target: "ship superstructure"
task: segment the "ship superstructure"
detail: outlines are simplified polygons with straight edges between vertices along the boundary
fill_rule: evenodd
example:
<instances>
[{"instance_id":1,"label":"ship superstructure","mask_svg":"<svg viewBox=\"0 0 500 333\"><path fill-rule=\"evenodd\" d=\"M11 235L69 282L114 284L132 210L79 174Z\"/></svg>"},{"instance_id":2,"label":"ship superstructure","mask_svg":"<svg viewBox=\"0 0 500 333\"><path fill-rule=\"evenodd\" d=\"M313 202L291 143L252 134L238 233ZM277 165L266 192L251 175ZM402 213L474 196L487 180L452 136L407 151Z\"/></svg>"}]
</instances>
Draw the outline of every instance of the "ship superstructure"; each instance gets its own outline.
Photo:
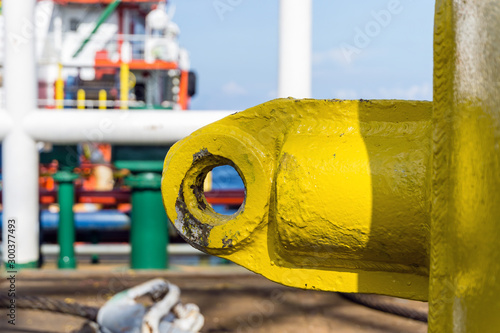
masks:
<instances>
[{"instance_id":1,"label":"ship superstructure","mask_svg":"<svg viewBox=\"0 0 500 333\"><path fill-rule=\"evenodd\" d=\"M50 108L104 108L139 109L187 109L190 97L195 93L195 76L190 70L189 57L187 51L179 46L178 39L180 28L171 20L175 10L164 1L136 0L43 0L37 2L36 21L33 27L37 38L38 80L39 106Z\"/></svg>"}]
</instances>

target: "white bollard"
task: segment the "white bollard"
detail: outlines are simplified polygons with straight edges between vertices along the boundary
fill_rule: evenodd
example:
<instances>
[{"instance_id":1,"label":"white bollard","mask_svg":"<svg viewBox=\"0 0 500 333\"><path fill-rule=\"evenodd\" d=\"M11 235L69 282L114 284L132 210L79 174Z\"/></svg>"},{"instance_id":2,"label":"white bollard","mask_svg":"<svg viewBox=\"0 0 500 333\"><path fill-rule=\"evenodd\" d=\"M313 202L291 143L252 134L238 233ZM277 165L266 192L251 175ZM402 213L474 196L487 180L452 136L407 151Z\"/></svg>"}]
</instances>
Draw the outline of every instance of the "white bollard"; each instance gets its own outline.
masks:
<instances>
[{"instance_id":1,"label":"white bollard","mask_svg":"<svg viewBox=\"0 0 500 333\"><path fill-rule=\"evenodd\" d=\"M312 0L281 0L279 12L279 64L278 97L311 98L311 59L312 45L311 41L312 37Z\"/></svg>"}]
</instances>

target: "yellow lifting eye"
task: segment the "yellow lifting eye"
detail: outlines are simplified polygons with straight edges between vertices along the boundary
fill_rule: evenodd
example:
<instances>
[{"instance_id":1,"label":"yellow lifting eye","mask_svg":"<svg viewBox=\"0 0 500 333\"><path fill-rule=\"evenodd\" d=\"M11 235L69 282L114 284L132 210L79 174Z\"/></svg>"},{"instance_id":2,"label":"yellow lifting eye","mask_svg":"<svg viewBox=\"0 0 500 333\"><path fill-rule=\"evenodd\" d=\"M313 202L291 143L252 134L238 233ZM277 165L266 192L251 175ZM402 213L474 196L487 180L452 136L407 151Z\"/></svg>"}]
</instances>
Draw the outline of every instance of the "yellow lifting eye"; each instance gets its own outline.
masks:
<instances>
[{"instance_id":1,"label":"yellow lifting eye","mask_svg":"<svg viewBox=\"0 0 500 333\"><path fill-rule=\"evenodd\" d=\"M249 236L258 225L263 222L268 209L271 189L269 163L272 159L266 159L260 144L242 130L237 127L218 126L213 129L208 126L174 145L166 157L162 182L162 193L165 206L170 219L184 238L194 246L202 250L225 251L234 247ZM207 201L203 191L204 181L208 173L214 168L223 165L229 165L235 169L243 181L245 188L245 199L238 211L231 215L225 215L215 212Z\"/></svg>"},{"instance_id":2,"label":"yellow lifting eye","mask_svg":"<svg viewBox=\"0 0 500 333\"><path fill-rule=\"evenodd\" d=\"M429 213L426 205L414 205L420 200L428 200L424 187L427 182L430 151L430 137L432 104L428 102L309 100L279 99L255 107L225 118L201 129L174 145L166 157L162 185L162 195L169 218L186 241L201 250L233 261L270 279L290 286L351 292L377 292L385 279L392 279L394 284L383 287L384 293L418 299L427 298L428 272L428 235ZM244 182L246 195L244 203L237 212L229 216L216 213L208 203L203 192L204 179L209 171L220 165L229 165L235 168Z\"/></svg>"}]
</instances>

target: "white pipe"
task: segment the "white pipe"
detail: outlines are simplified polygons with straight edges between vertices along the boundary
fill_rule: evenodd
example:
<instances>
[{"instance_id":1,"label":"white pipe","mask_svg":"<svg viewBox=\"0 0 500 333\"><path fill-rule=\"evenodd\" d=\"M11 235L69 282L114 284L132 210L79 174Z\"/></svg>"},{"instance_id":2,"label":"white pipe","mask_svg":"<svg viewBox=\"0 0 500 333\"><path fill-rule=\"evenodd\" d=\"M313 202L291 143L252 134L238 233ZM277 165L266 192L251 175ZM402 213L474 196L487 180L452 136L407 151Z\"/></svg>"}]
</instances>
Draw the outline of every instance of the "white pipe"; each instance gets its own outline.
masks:
<instances>
[{"instance_id":1,"label":"white pipe","mask_svg":"<svg viewBox=\"0 0 500 333\"><path fill-rule=\"evenodd\" d=\"M131 244L74 244L75 254L80 255L91 255L95 254L100 255L130 255L131 251ZM166 249L169 255L185 256L189 255L196 256L207 256L207 254L198 250L187 244L169 244ZM44 255L58 255L60 250L59 244L43 244L41 247L41 253Z\"/></svg>"},{"instance_id":2,"label":"white pipe","mask_svg":"<svg viewBox=\"0 0 500 333\"><path fill-rule=\"evenodd\" d=\"M34 12L36 0L5 0L2 7L5 20L4 42L7 44L5 48L4 79L6 110L13 122L13 128L7 135L3 142L3 240L8 239L8 219L15 219L16 239L16 264L34 266L39 257L38 184L38 154L34 140L24 133L20 125L24 117L35 109L37 97L37 83L35 63L35 49L34 36L36 32ZM3 261L7 263L7 242L3 241Z\"/></svg>"},{"instance_id":3,"label":"white pipe","mask_svg":"<svg viewBox=\"0 0 500 333\"><path fill-rule=\"evenodd\" d=\"M175 142L188 135L199 128L218 120L235 112L233 111L190 111L186 112L178 111L111 111L107 112L95 111L84 111L66 110L62 112L41 110L31 113L24 121L24 130L36 140L57 143L74 143L90 141L95 142L105 142L119 144L166 144Z\"/></svg>"},{"instance_id":4,"label":"white pipe","mask_svg":"<svg viewBox=\"0 0 500 333\"><path fill-rule=\"evenodd\" d=\"M12 121L10 116L7 112L3 111L0 111L0 141L4 139L7 135L12 127Z\"/></svg>"},{"instance_id":5,"label":"white pipe","mask_svg":"<svg viewBox=\"0 0 500 333\"><path fill-rule=\"evenodd\" d=\"M312 0L280 0L279 21L279 64L278 97L311 98L311 53L312 45L311 41L312 35Z\"/></svg>"}]
</instances>

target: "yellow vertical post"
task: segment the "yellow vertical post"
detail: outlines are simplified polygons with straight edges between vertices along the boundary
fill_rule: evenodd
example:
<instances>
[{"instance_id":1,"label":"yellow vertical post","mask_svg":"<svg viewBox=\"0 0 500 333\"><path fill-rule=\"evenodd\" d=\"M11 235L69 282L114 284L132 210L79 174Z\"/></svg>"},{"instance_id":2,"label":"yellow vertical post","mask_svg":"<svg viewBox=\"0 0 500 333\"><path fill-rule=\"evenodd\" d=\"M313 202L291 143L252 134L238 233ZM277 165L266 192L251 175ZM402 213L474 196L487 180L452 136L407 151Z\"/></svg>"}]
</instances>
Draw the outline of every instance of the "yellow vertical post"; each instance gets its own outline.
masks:
<instances>
[{"instance_id":1,"label":"yellow vertical post","mask_svg":"<svg viewBox=\"0 0 500 333\"><path fill-rule=\"evenodd\" d=\"M128 109L128 105L129 85L129 64L127 63L122 63L120 69L120 101L121 99L120 108L123 109Z\"/></svg>"},{"instance_id":2,"label":"yellow vertical post","mask_svg":"<svg viewBox=\"0 0 500 333\"><path fill-rule=\"evenodd\" d=\"M431 256L429 332L499 332L500 323L500 161L500 87L499 83L500 71L500 3L496 1L472 0L463 1L451 0L437 0L436 7L434 50L433 179L432 184Z\"/></svg>"},{"instance_id":3,"label":"yellow vertical post","mask_svg":"<svg viewBox=\"0 0 500 333\"><path fill-rule=\"evenodd\" d=\"M64 82L62 76L62 68L63 68L61 63L59 63L58 66L58 73L57 78L55 84L55 93L56 109L62 109L63 107L64 93Z\"/></svg>"},{"instance_id":4,"label":"yellow vertical post","mask_svg":"<svg viewBox=\"0 0 500 333\"><path fill-rule=\"evenodd\" d=\"M77 109L85 109L85 92L83 89L79 89L77 92Z\"/></svg>"},{"instance_id":5,"label":"yellow vertical post","mask_svg":"<svg viewBox=\"0 0 500 333\"><path fill-rule=\"evenodd\" d=\"M107 104L107 95L106 90L102 89L99 92L99 109L106 109L107 107L106 102Z\"/></svg>"}]
</instances>

